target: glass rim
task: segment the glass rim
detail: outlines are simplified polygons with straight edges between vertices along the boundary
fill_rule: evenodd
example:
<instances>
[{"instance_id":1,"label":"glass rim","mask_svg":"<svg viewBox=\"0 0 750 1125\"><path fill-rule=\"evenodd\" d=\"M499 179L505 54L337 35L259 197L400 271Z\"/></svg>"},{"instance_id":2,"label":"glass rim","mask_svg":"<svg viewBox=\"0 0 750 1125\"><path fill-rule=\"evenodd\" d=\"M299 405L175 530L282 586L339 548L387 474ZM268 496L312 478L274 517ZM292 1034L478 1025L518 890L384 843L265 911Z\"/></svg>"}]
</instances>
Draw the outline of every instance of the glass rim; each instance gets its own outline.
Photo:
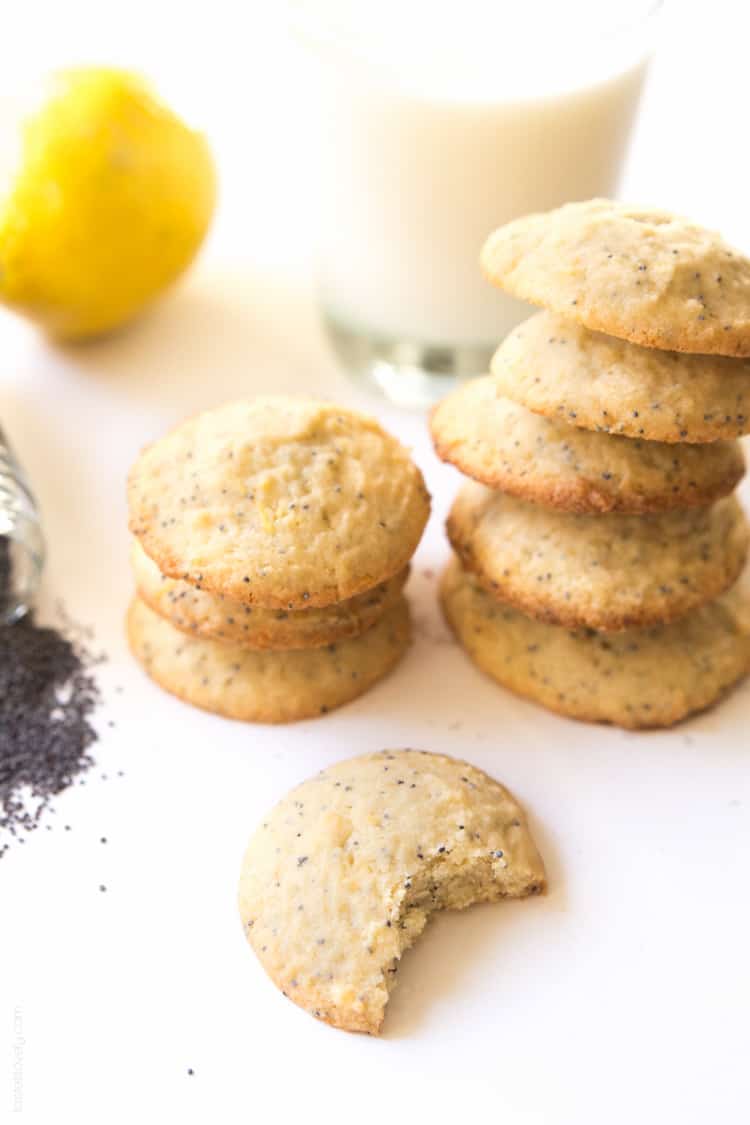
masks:
<instances>
[{"instance_id":1,"label":"glass rim","mask_svg":"<svg viewBox=\"0 0 750 1125\"><path fill-rule=\"evenodd\" d=\"M378 52L367 50L353 33L348 34L339 28L331 15L327 18L322 10L314 11L315 5L309 0L284 0L289 26L298 38L312 46L332 49L373 65L379 65ZM645 0L634 13L632 4L620 4L620 18L611 21L604 25L597 24L587 28L574 25L577 40L583 40L588 48L607 41L615 36L640 34L655 22L665 4L665 0ZM426 43L427 39L421 39L422 46Z\"/></svg>"}]
</instances>

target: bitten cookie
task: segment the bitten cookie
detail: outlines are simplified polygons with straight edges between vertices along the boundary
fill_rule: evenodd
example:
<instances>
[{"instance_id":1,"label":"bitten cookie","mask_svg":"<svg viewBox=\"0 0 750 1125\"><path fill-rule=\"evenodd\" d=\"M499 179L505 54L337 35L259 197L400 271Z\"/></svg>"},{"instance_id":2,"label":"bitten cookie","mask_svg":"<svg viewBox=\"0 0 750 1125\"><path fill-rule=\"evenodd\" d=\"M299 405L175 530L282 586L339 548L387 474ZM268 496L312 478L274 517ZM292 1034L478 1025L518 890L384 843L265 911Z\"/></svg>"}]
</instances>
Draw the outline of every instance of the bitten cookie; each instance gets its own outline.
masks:
<instances>
[{"instance_id":1,"label":"bitten cookie","mask_svg":"<svg viewBox=\"0 0 750 1125\"><path fill-rule=\"evenodd\" d=\"M731 248L718 234L664 211L636 207L603 199L592 199L517 219L493 232L482 249L481 266L487 278L514 296L542 306L590 328L651 348L732 356L750 356L750 260Z\"/></svg>"},{"instance_id":2,"label":"bitten cookie","mask_svg":"<svg viewBox=\"0 0 750 1125\"><path fill-rule=\"evenodd\" d=\"M478 667L505 687L556 712L580 720L612 723L630 729L670 726L718 701L727 691L750 671L750 584L747 571L730 592L671 624L631 630L614 635L585 630L574 632L535 620L495 601L453 559L441 581L441 597L445 616L460 642Z\"/></svg>"},{"instance_id":3,"label":"bitten cookie","mask_svg":"<svg viewBox=\"0 0 750 1125\"><path fill-rule=\"evenodd\" d=\"M486 376L463 385L438 404L431 416L431 432L438 455L475 480L524 500L562 510L585 513L646 513L706 505L731 492L744 474L744 458L739 442L716 442L704 445L671 445L589 432L554 417L544 418L501 395L495 380Z\"/></svg>"},{"instance_id":4,"label":"bitten cookie","mask_svg":"<svg viewBox=\"0 0 750 1125\"><path fill-rule=\"evenodd\" d=\"M523 322L507 336L493 357L491 366L499 392L540 415L557 418L586 429L668 443L706 443L750 433L750 362L713 356L687 355L644 348L593 332L551 314L542 312Z\"/></svg>"},{"instance_id":5,"label":"bitten cookie","mask_svg":"<svg viewBox=\"0 0 750 1125\"><path fill-rule=\"evenodd\" d=\"M408 567L391 579L354 598L322 609L294 610L273 610L232 601L219 595L212 595L185 582L163 576L154 562L145 553L134 538L131 547L131 561L139 597L154 611L176 628L184 632L250 649L290 650L320 647L359 635L374 625L399 598L408 575Z\"/></svg>"},{"instance_id":6,"label":"bitten cookie","mask_svg":"<svg viewBox=\"0 0 750 1125\"><path fill-rule=\"evenodd\" d=\"M393 668L406 651L411 636L407 602L402 598L363 636L323 648L286 652L258 652L186 635L175 629L136 598L131 604L126 624L130 649L149 676L170 693L195 706L233 719L267 723L289 722L319 716L362 695Z\"/></svg>"},{"instance_id":7,"label":"bitten cookie","mask_svg":"<svg viewBox=\"0 0 750 1125\"><path fill-rule=\"evenodd\" d=\"M748 552L749 528L742 510L735 497L727 497L711 507L643 516L608 515L597 517L550 511L470 482L461 488L446 523L450 541L465 565L494 596L541 620L575 628L583 626L608 631L673 620L725 591L738 577Z\"/></svg>"},{"instance_id":8,"label":"bitten cookie","mask_svg":"<svg viewBox=\"0 0 750 1125\"><path fill-rule=\"evenodd\" d=\"M378 1033L390 991L394 985L401 955L421 933L431 913L440 909L461 909L473 903L532 895L545 889L545 870L519 805L502 785L467 763L441 755L405 750L369 754L332 766L294 789L275 807L251 839L242 866L239 893L240 911L245 934L267 973L286 996L318 1018L342 1029Z\"/></svg>"},{"instance_id":9,"label":"bitten cookie","mask_svg":"<svg viewBox=\"0 0 750 1125\"><path fill-rule=\"evenodd\" d=\"M332 404L282 397L269 397L232 403L189 420L142 452L129 477L130 528L162 573L241 602L285 610L326 606L361 594L402 571L416 549L429 514L429 498L421 474L405 449L373 420Z\"/></svg>"}]
</instances>

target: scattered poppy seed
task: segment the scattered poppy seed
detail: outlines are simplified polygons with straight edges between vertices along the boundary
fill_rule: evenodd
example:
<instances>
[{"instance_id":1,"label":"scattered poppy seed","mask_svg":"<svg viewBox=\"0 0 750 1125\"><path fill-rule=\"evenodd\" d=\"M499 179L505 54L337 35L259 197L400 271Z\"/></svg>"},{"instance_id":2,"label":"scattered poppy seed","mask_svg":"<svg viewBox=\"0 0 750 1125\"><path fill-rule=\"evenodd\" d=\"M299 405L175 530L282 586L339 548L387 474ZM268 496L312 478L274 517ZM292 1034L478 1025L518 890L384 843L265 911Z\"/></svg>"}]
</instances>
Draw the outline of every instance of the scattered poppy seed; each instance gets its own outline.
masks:
<instances>
[{"instance_id":1,"label":"scattered poppy seed","mask_svg":"<svg viewBox=\"0 0 750 1125\"><path fill-rule=\"evenodd\" d=\"M89 720L99 698L98 688L90 670L92 659L82 645L57 628L38 626L32 614L14 624L0 627L0 816L0 827L10 838L19 838L19 833L35 829L55 796L75 782L94 763L88 751L98 737ZM0 581L9 579L0 565ZM0 558L6 540L0 536ZM8 848L0 844L0 856ZM4 597L0 587L0 603Z\"/></svg>"}]
</instances>

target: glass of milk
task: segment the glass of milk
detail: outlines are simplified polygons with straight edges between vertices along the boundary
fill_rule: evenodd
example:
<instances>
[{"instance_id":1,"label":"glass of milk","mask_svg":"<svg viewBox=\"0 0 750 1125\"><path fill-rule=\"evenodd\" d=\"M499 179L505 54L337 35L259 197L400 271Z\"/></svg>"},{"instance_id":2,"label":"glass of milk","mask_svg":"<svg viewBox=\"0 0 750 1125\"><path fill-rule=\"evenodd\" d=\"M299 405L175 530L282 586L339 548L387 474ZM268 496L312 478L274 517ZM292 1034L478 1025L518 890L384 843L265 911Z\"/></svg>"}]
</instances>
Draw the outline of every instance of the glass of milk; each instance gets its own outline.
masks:
<instances>
[{"instance_id":1,"label":"glass of milk","mask_svg":"<svg viewBox=\"0 0 750 1125\"><path fill-rule=\"evenodd\" d=\"M482 374L497 343L530 310L486 284L477 266L480 247L492 229L521 214L615 191L643 83L657 4L626 0L547 0L461 0L460 4L425 0L302 0L292 5L296 27L311 50L321 127L317 169L322 206L318 260L319 294L324 320L334 348L348 369L403 404L425 404L443 395L457 377Z\"/></svg>"}]
</instances>

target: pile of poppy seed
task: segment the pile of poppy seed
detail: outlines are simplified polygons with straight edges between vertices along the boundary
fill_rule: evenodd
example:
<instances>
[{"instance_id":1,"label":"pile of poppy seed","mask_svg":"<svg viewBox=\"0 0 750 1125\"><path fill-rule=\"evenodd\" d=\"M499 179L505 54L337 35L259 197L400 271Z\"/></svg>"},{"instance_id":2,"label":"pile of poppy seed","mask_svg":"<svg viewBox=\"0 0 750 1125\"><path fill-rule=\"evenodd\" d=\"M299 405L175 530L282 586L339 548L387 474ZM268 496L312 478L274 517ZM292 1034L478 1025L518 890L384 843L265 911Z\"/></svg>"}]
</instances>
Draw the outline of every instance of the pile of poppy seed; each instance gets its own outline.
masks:
<instances>
[{"instance_id":1,"label":"pile of poppy seed","mask_svg":"<svg viewBox=\"0 0 750 1125\"><path fill-rule=\"evenodd\" d=\"M92 669L92 657L81 644L55 627L38 625L32 614L13 624L0 626L0 855L4 854L13 838L23 841L24 833L37 828L55 796L63 791L94 763L89 751L98 736L90 720L100 697ZM7 567L0 566L0 605L4 600L9 576Z\"/></svg>"}]
</instances>

